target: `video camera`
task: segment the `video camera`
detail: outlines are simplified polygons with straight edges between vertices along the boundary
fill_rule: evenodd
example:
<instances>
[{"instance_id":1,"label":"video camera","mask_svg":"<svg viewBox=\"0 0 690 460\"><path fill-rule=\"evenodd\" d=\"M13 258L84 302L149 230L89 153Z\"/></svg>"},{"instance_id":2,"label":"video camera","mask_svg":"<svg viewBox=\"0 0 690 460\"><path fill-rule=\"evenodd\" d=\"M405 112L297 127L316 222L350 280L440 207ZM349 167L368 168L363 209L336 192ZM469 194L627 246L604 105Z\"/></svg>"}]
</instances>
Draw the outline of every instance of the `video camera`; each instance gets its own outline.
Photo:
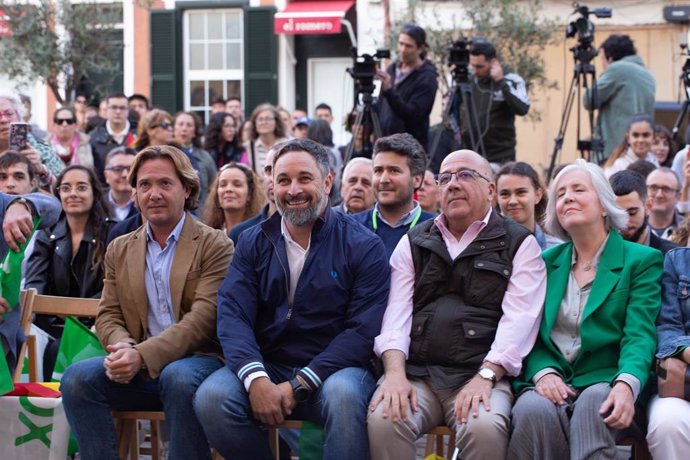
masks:
<instances>
[{"instance_id":1,"label":"video camera","mask_svg":"<svg viewBox=\"0 0 690 460\"><path fill-rule=\"evenodd\" d=\"M448 49L448 65L453 67L452 74L456 83L469 82L469 73L468 69L470 58L470 51L469 47L473 42L462 37L461 38L451 44L451 45Z\"/></svg>"},{"instance_id":2,"label":"video camera","mask_svg":"<svg viewBox=\"0 0 690 460\"><path fill-rule=\"evenodd\" d=\"M595 26L589 19L589 15L594 15L598 18L609 18L612 16L612 12L611 8L598 8L590 11L588 7L583 5L575 4L575 9L572 14L579 14L580 17L566 25L566 38L574 38L577 34L580 45L589 45L593 42L594 36Z\"/></svg>"},{"instance_id":3,"label":"video camera","mask_svg":"<svg viewBox=\"0 0 690 460\"><path fill-rule=\"evenodd\" d=\"M366 54L359 56L356 54L356 50L353 50L353 66L346 70L356 82L356 88L358 92L371 94L375 87L373 81L376 76L378 67L381 59L390 58L390 50L382 49L378 49L374 55Z\"/></svg>"}]
</instances>

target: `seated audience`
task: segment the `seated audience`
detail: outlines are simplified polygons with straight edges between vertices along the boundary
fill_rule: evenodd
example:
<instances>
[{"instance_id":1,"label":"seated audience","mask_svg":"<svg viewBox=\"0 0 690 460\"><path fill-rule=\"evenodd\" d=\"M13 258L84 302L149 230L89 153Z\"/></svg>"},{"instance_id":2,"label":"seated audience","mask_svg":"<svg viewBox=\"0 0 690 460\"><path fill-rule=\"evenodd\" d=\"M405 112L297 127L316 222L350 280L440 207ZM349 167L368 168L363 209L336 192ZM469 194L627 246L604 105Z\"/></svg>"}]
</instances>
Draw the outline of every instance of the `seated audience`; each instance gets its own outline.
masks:
<instances>
[{"instance_id":1,"label":"seated audience","mask_svg":"<svg viewBox=\"0 0 690 460\"><path fill-rule=\"evenodd\" d=\"M327 149L309 140L291 140L279 148L273 161L274 191L279 213L244 232L237 247L237 252L218 294L218 333L227 364L203 382L194 399L195 410L213 447L226 459L272 459L266 426L280 424L287 418L311 421L324 427L324 459L366 459L368 454L366 419L367 404L376 383L369 365L374 338L380 327L389 289L389 272L384 247L380 240L347 217L332 210L327 204L332 180Z\"/></svg>"},{"instance_id":2,"label":"seated audience","mask_svg":"<svg viewBox=\"0 0 690 460\"><path fill-rule=\"evenodd\" d=\"M670 130L661 124L656 124L654 131L654 136L651 147L651 150L661 167L671 167L677 147Z\"/></svg>"},{"instance_id":3,"label":"seated audience","mask_svg":"<svg viewBox=\"0 0 690 460\"><path fill-rule=\"evenodd\" d=\"M268 151L262 177L261 184L263 188L263 193L266 199L266 203L262 208L260 213L234 226L228 235L233 241L237 245L240 234L245 230L258 224L272 216L276 211L275 199L273 190L274 186L273 175L273 161L275 153L283 144L278 144Z\"/></svg>"},{"instance_id":4,"label":"seated audience","mask_svg":"<svg viewBox=\"0 0 690 460\"><path fill-rule=\"evenodd\" d=\"M46 140L53 148L57 154L66 166L74 164L78 164L89 167L93 167L94 163L89 136L78 131L76 115L72 108L64 107L56 110L53 117L53 133L47 136Z\"/></svg>"},{"instance_id":5,"label":"seated audience","mask_svg":"<svg viewBox=\"0 0 690 460\"><path fill-rule=\"evenodd\" d=\"M228 233L238 224L254 216L259 215L264 204L265 199L258 176L247 166L241 163L231 162L222 167L211 186L201 219L205 224Z\"/></svg>"},{"instance_id":6,"label":"seated audience","mask_svg":"<svg viewBox=\"0 0 690 460\"><path fill-rule=\"evenodd\" d=\"M610 156L604 166L604 171L607 178L619 171L626 169L627 166L638 160L646 160L658 167L659 164L655 156L651 151L654 129L654 124L651 118L646 115L635 115L630 121L625 135L623 139L613 150Z\"/></svg>"},{"instance_id":7,"label":"seated audience","mask_svg":"<svg viewBox=\"0 0 690 460\"><path fill-rule=\"evenodd\" d=\"M496 176L498 204L503 215L511 218L526 228L534 235L542 250L544 250L563 242L542 230L543 220L548 200L545 190L537 173L529 164L522 162L512 162L502 166Z\"/></svg>"},{"instance_id":8,"label":"seated audience","mask_svg":"<svg viewBox=\"0 0 690 460\"><path fill-rule=\"evenodd\" d=\"M62 206L62 214L58 222L50 229L40 231L36 239L34 250L27 263L26 288L36 288L39 294L54 295L68 297L99 298L103 287L103 262L106 249L105 243L109 229L114 223L109 217L109 206L93 170L81 165L73 165L68 167L58 176L55 196L59 198Z\"/></svg>"},{"instance_id":9,"label":"seated audience","mask_svg":"<svg viewBox=\"0 0 690 460\"><path fill-rule=\"evenodd\" d=\"M134 160L136 153L134 149L126 147L119 147L110 151L106 156L105 169L104 173L106 182L108 187L105 191L105 195L110 206L111 217L118 222L126 219L138 213L132 196L132 188L129 183L128 179L128 175Z\"/></svg>"},{"instance_id":10,"label":"seated audience","mask_svg":"<svg viewBox=\"0 0 690 460\"><path fill-rule=\"evenodd\" d=\"M25 150L18 152L24 155L30 160L39 181L40 185L48 187L52 185L56 177L64 168L64 164L59 158L51 146L36 138L30 131L27 136L28 144ZM0 94L0 153L7 151L9 147L10 123L21 122L21 116L23 113L23 109L20 103L14 96L6 94Z\"/></svg>"},{"instance_id":11,"label":"seated audience","mask_svg":"<svg viewBox=\"0 0 690 460\"><path fill-rule=\"evenodd\" d=\"M649 225L659 238L669 239L672 233L682 220L682 216L677 208L681 194L679 179L674 172L670 168L662 167L650 173L646 180L646 184L648 196L647 205L649 216Z\"/></svg>"},{"instance_id":12,"label":"seated audience","mask_svg":"<svg viewBox=\"0 0 690 460\"><path fill-rule=\"evenodd\" d=\"M537 333L546 287L546 275L540 249L535 239L523 226L501 216L492 209L495 187L488 162L474 151L463 150L450 153L440 165L441 215L419 224L402 237L391 258L391 291L380 334L375 340L374 351L383 360L384 372L371 403L368 424L371 459L416 459L415 439L438 425L448 425L456 434L456 443L465 459L504 459L510 430L510 412L513 399L508 379L520 373L523 357L530 351Z\"/></svg>"},{"instance_id":13,"label":"seated audience","mask_svg":"<svg viewBox=\"0 0 690 460\"><path fill-rule=\"evenodd\" d=\"M546 222L546 229L567 242L545 251L544 258L548 274L548 283L543 316L534 348L524 361L522 374L513 384L518 397L512 412L513 429L508 451L508 459L553 459L616 458L616 436L630 426L635 412L635 401L644 400L656 347L654 323L660 304L660 280L663 257L657 250L624 240L618 232L626 230L627 214L616 206L614 194L599 166L579 158L559 173L550 186Z\"/></svg>"},{"instance_id":14,"label":"seated audience","mask_svg":"<svg viewBox=\"0 0 690 460\"><path fill-rule=\"evenodd\" d=\"M686 216L681 222L676 229L672 234L669 240L677 245L682 246L689 246L690 228L690 216Z\"/></svg>"},{"instance_id":15,"label":"seated audience","mask_svg":"<svg viewBox=\"0 0 690 460\"><path fill-rule=\"evenodd\" d=\"M383 240L389 258L402 236L418 224L434 218L434 214L424 211L413 198L415 190L420 187L426 168L426 156L422 147L416 139L409 134L403 133L380 138L375 142L373 154L373 184L376 200L374 207L366 211L353 215L356 220L375 233Z\"/></svg>"},{"instance_id":16,"label":"seated audience","mask_svg":"<svg viewBox=\"0 0 690 460\"><path fill-rule=\"evenodd\" d=\"M293 138L300 139L306 139L308 131L311 121L308 117L303 117L293 121L295 122L292 130L292 134Z\"/></svg>"},{"instance_id":17,"label":"seated audience","mask_svg":"<svg viewBox=\"0 0 690 460\"><path fill-rule=\"evenodd\" d=\"M142 94L135 93L128 97L128 106L129 110L137 111L141 121L141 118L145 117L147 113L150 109L150 104L148 98Z\"/></svg>"},{"instance_id":18,"label":"seated audience","mask_svg":"<svg viewBox=\"0 0 690 460\"><path fill-rule=\"evenodd\" d=\"M661 309L657 322L658 351L656 357L661 360L678 359L683 361L686 365L690 363L690 305L688 301L688 288L687 275L690 269L690 248L679 248L671 251L666 256L662 278L662 298ZM648 406L648 421L647 442L653 459L685 459L690 445L690 400L673 397L660 397L654 394Z\"/></svg>"},{"instance_id":19,"label":"seated audience","mask_svg":"<svg viewBox=\"0 0 690 460\"><path fill-rule=\"evenodd\" d=\"M29 239L34 228L34 220L40 216L39 229L43 229L54 225L58 218L60 211L59 203L55 198L43 193L36 193L20 197L0 193L0 224L4 236L0 240L0 259L4 259L9 250L19 251L21 246ZM20 325L21 308L17 305L10 305L4 297L0 296L0 342L8 368L12 369L16 366L18 352L25 338Z\"/></svg>"},{"instance_id":20,"label":"seated audience","mask_svg":"<svg viewBox=\"0 0 690 460\"><path fill-rule=\"evenodd\" d=\"M279 112L275 106L266 103L260 105L255 108L250 119L251 123L251 132L248 140L245 136L245 143L244 147L249 159L249 163L254 171L259 175L266 163L265 158L269 149L275 145L287 141L286 131Z\"/></svg>"},{"instance_id":21,"label":"seated audience","mask_svg":"<svg viewBox=\"0 0 690 460\"><path fill-rule=\"evenodd\" d=\"M367 158L354 158L344 166L343 175L342 186L340 191L342 202L333 208L345 214L355 214L371 208L375 202L375 198L373 188L373 172L372 161Z\"/></svg>"},{"instance_id":22,"label":"seated audience","mask_svg":"<svg viewBox=\"0 0 690 460\"><path fill-rule=\"evenodd\" d=\"M417 192L417 198L419 203L423 210L437 215L439 208L439 195L440 191L433 172L428 168L425 172L423 180Z\"/></svg>"},{"instance_id":23,"label":"seated audience","mask_svg":"<svg viewBox=\"0 0 690 460\"><path fill-rule=\"evenodd\" d=\"M182 152L186 154L190 160L192 165L199 175L200 185L199 203L205 203L210 187L216 176L217 172L217 168L213 159L209 153L201 147L201 138L203 134L202 122L199 116L193 112L178 112L175 116L173 121L174 127L174 139L179 145ZM199 214L201 209L194 213Z\"/></svg>"},{"instance_id":24,"label":"seated audience","mask_svg":"<svg viewBox=\"0 0 690 460\"><path fill-rule=\"evenodd\" d=\"M206 133L204 147L214 160L217 168L221 168L222 166L231 162L241 163L247 163L247 159L241 142L237 119L228 113L221 112L212 115Z\"/></svg>"},{"instance_id":25,"label":"seated audience","mask_svg":"<svg viewBox=\"0 0 690 460\"><path fill-rule=\"evenodd\" d=\"M149 146L164 145L168 145L172 143L173 139L173 120L171 115L166 111L159 109L153 109L145 114L139 121L137 138L133 146L136 151L140 151Z\"/></svg>"},{"instance_id":26,"label":"seated audience","mask_svg":"<svg viewBox=\"0 0 690 460\"><path fill-rule=\"evenodd\" d=\"M616 173L609 178L612 189L616 197L616 204L628 214L627 228L620 232L625 240L649 246L660 251L664 254L678 245L670 241L659 237L651 229L648 223L648 212L645 204L647 200L647 190L644 177L634 172L625 170Z\"/></svg>"},{"instance_id":27,"label":"seated audience","mask_svg":"<svg viewBox=\"0 0 690 460\"><path fill-rule=\"evenodd\" d=\"M211 459L211 453L204 432L194 413L192 402L198 386L211 373L222 367L216 335L216 297L234 250L232 242L222 233L197 222L189 212L196 207L199 190L199 178L187 156L172 145L145 148L136 157L128 180L136 192L137 205L148 223L135 232L117 239L109 246L105 259L105 281L96 323L96 333L109 355L78 362L68 367L62 379L61 388L66 417L79 446L81 457L87 459L118 459L118 440L111 410L146 411L164 411L169 431L169 459Z\"/></svg>"}]
</instances>

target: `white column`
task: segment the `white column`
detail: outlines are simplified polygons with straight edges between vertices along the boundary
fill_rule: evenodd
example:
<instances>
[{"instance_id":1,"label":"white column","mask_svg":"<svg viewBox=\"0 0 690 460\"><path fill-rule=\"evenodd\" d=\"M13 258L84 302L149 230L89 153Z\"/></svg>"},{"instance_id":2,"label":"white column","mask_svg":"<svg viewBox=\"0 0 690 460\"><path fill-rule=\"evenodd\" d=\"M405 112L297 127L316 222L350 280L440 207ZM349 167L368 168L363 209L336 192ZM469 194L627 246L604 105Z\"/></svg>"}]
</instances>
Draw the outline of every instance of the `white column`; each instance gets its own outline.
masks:
<instances>
[{"instance_id":1,"label":"white column","mask_svg":"<svg viewBox=\"0 0 690 460\"><path fill-rule=\"evenodd\" d=\"M134 2L130 0L123 0L123 51L124 55L123 64L123 92L129 96L134 93L135 66L134 47Z\"/></svg>"},{"instance_id":2,"label":"white column","mask_svg":"<svg viewBox=\"0 0 690 460\"><path fill-rule=\"evenodd\" d=\"M290 35L280 34L278 37L278 101L280 105L291 111L295 109L296 90L295 77L295 70L296 60L294 56L294 37Z\"/></svg>"}]
</instances>

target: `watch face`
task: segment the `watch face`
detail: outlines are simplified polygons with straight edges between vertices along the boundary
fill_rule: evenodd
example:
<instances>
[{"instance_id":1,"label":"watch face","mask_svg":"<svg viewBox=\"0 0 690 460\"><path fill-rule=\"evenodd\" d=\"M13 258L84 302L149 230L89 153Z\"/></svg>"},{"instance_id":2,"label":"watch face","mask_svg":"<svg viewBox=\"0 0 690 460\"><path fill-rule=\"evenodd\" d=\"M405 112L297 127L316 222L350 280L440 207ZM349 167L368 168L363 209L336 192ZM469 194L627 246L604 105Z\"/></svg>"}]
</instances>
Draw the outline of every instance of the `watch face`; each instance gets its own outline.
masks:
<instances>
[{"instance_id":1,"label":"watch face","mask_svg":"<svg viewBox=\"0 0 690 460\"><path fill-rule=\"evenodd\" d=\"M481 377L486 379L489 380L494 381L495 379L495 372L490 369L486 368L481 368L478 373Z\"/></svg>"}]
</instances>

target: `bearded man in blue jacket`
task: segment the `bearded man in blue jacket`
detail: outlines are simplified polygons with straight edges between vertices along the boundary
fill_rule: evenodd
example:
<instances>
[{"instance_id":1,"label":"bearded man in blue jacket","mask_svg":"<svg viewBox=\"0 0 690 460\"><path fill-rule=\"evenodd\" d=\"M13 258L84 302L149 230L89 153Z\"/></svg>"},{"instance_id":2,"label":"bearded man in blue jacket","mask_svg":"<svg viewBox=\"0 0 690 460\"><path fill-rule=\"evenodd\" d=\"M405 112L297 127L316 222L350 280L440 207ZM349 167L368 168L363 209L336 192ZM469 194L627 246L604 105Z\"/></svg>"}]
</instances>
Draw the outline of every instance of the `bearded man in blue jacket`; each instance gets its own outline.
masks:
<instances>
[{"instance_id":1,"label":"bearded man in blue jacket","mask_svg":"<svg viewBox=\"0 0 690 460\"><path fill-rule=\"evenodd\" d=\"M287 418L312 421L325 427L324 460L368 458L366 419L367 405L375 386L375 379L369 367L375 337L379 333L389 290L388 258L381 240L350 217L334 211L329 206L328 197L333 181L326 148L310 140L291 140L278 150L273 161L274 192L278 213L244 232L218 297L218 332L227 365L210 376L200 387L195 397L195 409L212 446L228 459L272 459L265 427L280 424Z\"/></svg>"}]
</instances>

